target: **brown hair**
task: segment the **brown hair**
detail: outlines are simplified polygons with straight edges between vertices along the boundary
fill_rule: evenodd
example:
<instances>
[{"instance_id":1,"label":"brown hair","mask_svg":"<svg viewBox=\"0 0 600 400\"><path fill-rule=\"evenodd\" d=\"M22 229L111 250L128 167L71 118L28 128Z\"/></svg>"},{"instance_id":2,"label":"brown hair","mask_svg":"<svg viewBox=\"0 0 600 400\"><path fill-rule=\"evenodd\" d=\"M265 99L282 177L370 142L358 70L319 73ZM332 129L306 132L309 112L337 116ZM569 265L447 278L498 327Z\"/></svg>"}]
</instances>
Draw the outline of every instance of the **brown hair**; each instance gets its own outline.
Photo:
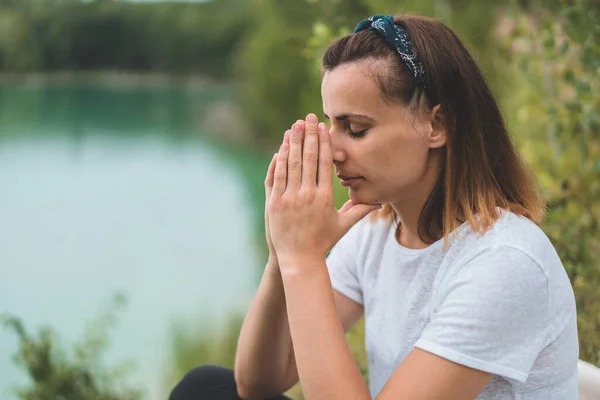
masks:
<instances>
[{"instance_id":1,"label":"brown hair","mask_svg":"<svg viewBox=\"0 0 600 400\"><path fill-rule=\"evenodd\" d=\"M323 58L323 71L330 71L341 65L367 60L382 61L381 66L373 69L373 75L386 101L429 110L439 103L447 138L444 161L436 183L421 212L418 227L419 237L426 243L432 243L442 237L447 239L456 222L468 221L472 228L482 233L489 229L500 216L497 208L506 209L539 223L545 215L545 207L537 192L534 178L520 157L510 138L498 106L482 74L471 56L459 39L448 27L435 19L418 16L403 16L395 18L395 23L408 31L425 71L427 85L423 89L406 69L400 58L378 33L366 30L342 37L330 45ZM377 215L398 218L389 204Z\"/></svg>"}]
</instances>

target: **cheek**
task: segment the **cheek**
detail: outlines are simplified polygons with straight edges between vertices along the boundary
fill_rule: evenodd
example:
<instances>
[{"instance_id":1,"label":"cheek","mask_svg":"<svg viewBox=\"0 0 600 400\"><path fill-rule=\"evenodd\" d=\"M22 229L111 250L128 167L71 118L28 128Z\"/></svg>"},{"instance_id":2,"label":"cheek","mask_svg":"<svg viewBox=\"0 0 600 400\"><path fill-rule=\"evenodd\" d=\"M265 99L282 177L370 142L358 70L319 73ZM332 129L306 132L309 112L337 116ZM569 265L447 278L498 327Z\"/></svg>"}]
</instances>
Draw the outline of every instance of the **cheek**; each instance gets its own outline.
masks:
<instances>
[{"instance_id":1,"label":"cheek","mask_svg":"<svg viewBox=\"0 0 600 400\"><path fill-rule=\"evenodd\" d=\"M384 148L381 149L381 153L386 155L381 159L385 159L390 164L391 169L398 169L417 168L425 163L429 149L421 138L415 134L407 138L401 137L395 138L395 140L386 144Z\"/></svg>"},{"instance_id":2,"label":"cheek","mask_svg":"<svg viewBox=\"0 0 600 400\"><path fill-rule=\"evenodd\" d=\"M397 138L386 146L381 149L378 156L373 161L380 171L386 176L386 180L390 180L400 185L404 185L412 183L421 178L425 171L427 163L429 150L422 139L415 135L415 138Z\"/></svg>"}]
</instances>

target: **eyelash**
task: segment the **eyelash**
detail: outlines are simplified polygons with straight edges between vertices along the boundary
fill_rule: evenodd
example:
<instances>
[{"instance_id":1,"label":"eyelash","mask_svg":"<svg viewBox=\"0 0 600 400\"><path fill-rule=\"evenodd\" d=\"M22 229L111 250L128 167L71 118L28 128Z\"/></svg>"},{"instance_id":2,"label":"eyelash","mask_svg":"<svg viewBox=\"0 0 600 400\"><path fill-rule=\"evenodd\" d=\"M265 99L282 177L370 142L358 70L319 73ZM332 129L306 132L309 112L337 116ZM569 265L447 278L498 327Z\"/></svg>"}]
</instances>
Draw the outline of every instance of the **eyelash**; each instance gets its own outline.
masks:
<instances>
[{"instance_id":1,"label":"eyelash","mask_svg":"<svg viewBox=\"0 0 600 400\"><path fill-rule=\"evenodd\" d=\"M367 129L357 132L352 131L350 128L348 128L349 134L353 139L358 139L364 136L367 130Z\"/></svg>"},{"instance_id":2,"label":"eyelash","mask_svg":"<svg viewBox=\"0 0 600 400\"><path fill-rule=\"evenodd\" d=\"M349 136L354 139L358 139L364 136L366 133L368 129L365 129L361 131L356 132L352 131L349 124L348 123L347 129L349 133ZM329 123L328 126L331 127L331 124ZM327 117L328 123L329 121L329 119Z\"/></svg>"}]
</instances>

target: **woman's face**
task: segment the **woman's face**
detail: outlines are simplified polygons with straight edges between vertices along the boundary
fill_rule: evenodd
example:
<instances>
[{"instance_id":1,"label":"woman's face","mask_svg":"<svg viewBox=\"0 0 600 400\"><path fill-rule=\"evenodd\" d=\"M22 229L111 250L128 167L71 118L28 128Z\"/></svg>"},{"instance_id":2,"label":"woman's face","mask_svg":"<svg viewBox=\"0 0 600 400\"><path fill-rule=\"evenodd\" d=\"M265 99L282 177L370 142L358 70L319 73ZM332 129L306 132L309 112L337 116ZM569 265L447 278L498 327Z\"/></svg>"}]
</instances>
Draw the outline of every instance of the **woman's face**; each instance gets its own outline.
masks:
<instances>
[{"instance_id":1,"label":"woman's face","mask_svg":"<svg viewBox=\"0 0 600 400\"><path fill-rule=\"evenodd\" d=\"M411 111L405 106L396 104L392 105L385 101L375 81L369 74L373 65L373 60L343 65L326 73L322 82L323 111L330 122L330 132L334 162L337 174L343 185L349 187L349 196L355 203L378 204L402 202L416 196L422 197L423 183L435 178L439 169L439 157L432 157L431 148L442 147L445 143L445 138L440 138L433 128L432 119L427 116L418 117L416 111Z\"/></svg>"}]
</instances>

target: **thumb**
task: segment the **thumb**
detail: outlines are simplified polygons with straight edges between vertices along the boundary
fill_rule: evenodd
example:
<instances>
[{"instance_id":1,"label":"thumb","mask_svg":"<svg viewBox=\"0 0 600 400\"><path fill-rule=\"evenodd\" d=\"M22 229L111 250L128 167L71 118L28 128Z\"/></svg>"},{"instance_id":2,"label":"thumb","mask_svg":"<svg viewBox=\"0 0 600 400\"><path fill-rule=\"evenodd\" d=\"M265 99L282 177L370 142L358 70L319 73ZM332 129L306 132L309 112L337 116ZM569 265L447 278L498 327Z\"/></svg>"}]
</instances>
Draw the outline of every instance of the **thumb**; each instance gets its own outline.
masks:
<instances>
[{"instance_id":1,"label":"thumb","mask_svg":"<svg viewBox=\"0 0 600 400\"><path fill-rule=\"evenodd\" d=\"M341 221L344 228L348 230L372 211L380 209L382 205L376 204L355 204L350 200L342 206L339 212Z\"/></svg>"}]
</instances>

